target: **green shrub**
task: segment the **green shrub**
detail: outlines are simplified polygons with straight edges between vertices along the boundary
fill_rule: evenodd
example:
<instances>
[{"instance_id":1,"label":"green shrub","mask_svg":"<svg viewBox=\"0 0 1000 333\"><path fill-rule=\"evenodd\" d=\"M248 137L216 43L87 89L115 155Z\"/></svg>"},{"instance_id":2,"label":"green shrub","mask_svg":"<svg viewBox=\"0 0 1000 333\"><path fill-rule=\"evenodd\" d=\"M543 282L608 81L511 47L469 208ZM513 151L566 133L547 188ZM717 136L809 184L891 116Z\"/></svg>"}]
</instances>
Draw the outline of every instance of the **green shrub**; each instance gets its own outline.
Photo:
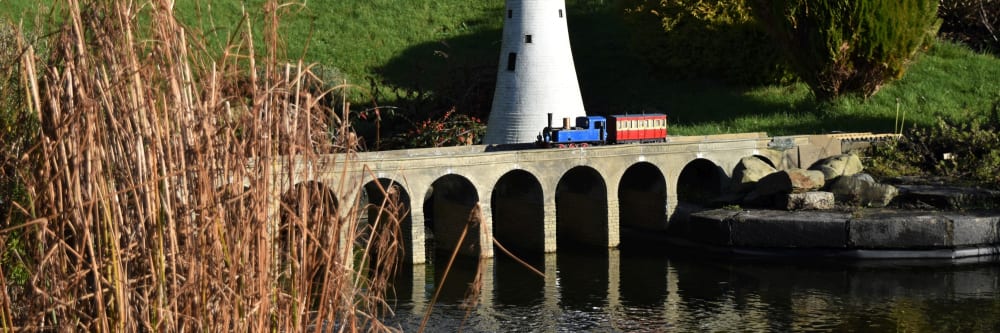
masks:
<instances>
[{"instance_id":1,"label":"green shrub","mask_svg":"<svg viewBox=\"0 0 1000 333\"><path fill-rule=\"evenodd\" d=\"M646 61L661 74L673 78L712 78L731 83L747 84L774 83L788 77L784 68L780 65L777 50L771 46L765 31L754 22L745 0L622 0L625 21L632 31L632 44L638 54L642 54Z\"/></svg>"},{"instance_id":2,"label":"green shrub","mask_svg":"<svg viewBox=\"0 0 1000 333\"><path fill-rule=\"evenodd\" d=\"M866 97L876 93L885 82L902 77L908 64L918 51L932 41L940 24L936 16L938 0L902 0L898 1L864 0L851 1L847 0L831 1L812 0L798 1L783 0L777 1L753 0L753 13L767 29L788 58L797 74L809 85L818 99L829 100L843 93L859 93Z\"/></svg>"},{"instance_id":3,"label":"green shrub","mask_svg":"<svg viewBox=\"0 0 1000 333\"><path fill-rule=\"evenodd\" d=\"M874 146L870 152L869 172L881 177L914 176L941 179L951 184L960 184L981 186L1000 190L1000 100L990 115L982 117L972 117L972 121L941 119L936 126L927 128L915 128L909 131L903 139L889 144Z\"/></svg>"},{"instance_id":4,"label":"green shrub","mask_svg":"<svg viewBox=\"0 0 1000 333\"><path fill-rule=\"evenodd\" d=\"M989 51L1000 55L1000 0L942 0L938 12L942 21L941 32L944 37L961 42L979 51Z\"/></svg>"}]
</instances>

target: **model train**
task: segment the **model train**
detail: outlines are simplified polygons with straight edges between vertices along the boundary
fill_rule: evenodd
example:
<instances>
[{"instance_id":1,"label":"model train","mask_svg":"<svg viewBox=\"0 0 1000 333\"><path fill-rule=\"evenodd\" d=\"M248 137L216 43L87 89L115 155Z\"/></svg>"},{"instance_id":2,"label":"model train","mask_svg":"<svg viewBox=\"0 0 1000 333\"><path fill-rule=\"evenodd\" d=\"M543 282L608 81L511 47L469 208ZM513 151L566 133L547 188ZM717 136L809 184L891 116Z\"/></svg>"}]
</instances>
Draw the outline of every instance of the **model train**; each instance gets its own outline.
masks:
<instances>
[{"instance_id":1,"label":"model train","mask_svg":"<svg viewBox=\"0 0 1000 333\"><path fill-rule=\"evenodd\" d=\"M663 114L613 115L606 118L602 116L592 116L576 117L576 126L570 127L570 118L563 118L563 127L553 127L551 112L548 116L548 126L544 128L538 139L538 145L545 147L559 147L559 148L595 145L629 143L665 142L667 137L667 116Z\"/></svg>"}]
</instances>

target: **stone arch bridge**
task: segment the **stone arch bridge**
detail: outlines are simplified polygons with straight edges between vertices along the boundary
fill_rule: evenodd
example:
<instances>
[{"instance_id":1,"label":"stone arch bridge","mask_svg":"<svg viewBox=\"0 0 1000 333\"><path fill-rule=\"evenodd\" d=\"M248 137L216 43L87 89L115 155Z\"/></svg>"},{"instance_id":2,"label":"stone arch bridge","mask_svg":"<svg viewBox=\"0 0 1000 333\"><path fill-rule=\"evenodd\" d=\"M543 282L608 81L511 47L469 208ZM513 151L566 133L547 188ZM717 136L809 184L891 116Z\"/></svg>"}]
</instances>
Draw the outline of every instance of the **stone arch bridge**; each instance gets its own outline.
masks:
<instances>
[{"instance_id":1,"label":"stone arch bridge","mask_svg":"<svg viewBox=\"0 0 1000 333\"><path fill-rule=\"evenodd\" d=\"M282 173L277 189L284 193L297 184L316 182L338 190L340 204L364 204L358 200L376 202L382 192L374 190L378 186L394 188L410 213L403 220L407 259L413 263L424 263L429 238L440 249L453 249L471 215L482 225L467 234L461 248L462 254L492 258L494 237L506 248L525 253L555 252L559 246L582 245L596 247L618 247L622 228L664 232L670 227L670 219L686 201L698 201L718 194L728 183L734 168L742 157L761 156L778 168L806 167L817 159L842 152L836 136L805 136L772 138L761 133L731 135L672 137L668 143L620 145L557 149L494 150L486 146L470 146L359 153L347 163L343 155L327 155L308 161L288 158L280 163L277 172Z\"/></svg>"}]
</instances>

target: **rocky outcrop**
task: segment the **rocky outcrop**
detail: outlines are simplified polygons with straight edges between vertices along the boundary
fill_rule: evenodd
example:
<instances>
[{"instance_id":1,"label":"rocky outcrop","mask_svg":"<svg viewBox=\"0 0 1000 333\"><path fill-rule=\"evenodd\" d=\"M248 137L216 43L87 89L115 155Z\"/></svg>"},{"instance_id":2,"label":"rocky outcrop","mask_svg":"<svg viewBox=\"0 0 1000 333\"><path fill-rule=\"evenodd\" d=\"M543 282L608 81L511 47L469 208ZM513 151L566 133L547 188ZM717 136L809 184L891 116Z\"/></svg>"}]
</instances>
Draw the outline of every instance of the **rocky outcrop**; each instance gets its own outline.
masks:
<instances>
[{"instance_id":1,"label":"rocky outcrop","mask_svg":"<svg viewBox=\"0 0 1000 333\"><path fill-rule=\"evenodd\" d=\"M838 202L866 207L886 207L899 193L898 189L891 185L877 183L871 176L867 174L860 173L858 174L838 177L830 186L830 190Z\"/></svg>"},{"instance_id":2,"label":"rocky outcrop","mask_svg":"<svg viewBox=\"0 0 1000 333\"><path fill-rule=\"evenodd\" d=\"M742 158L734 170L731 189L714 199L712 206L741 205L753 207L787 210L820 210L833 209L834 202L845 206L872 207L894 207L955 210L966 209L1000 209L1000 192L973 188L955 187L938 184L933 186L915 185L901 185L895 186L878 182L871 176L862 172L864 167L857 155L843 154L824 159L812 165L809 170L795 169L777 171L767 161L755 156Z\"/></svg>"},{"instance_id":3,"label":"rocky outcrop","mask_svg":"<svg viewBox=\"0 0 1000 333\"><path fill-rule=\"evenodd\" d=\"M811 166L810 166L809 170L821 171L823 173L825 180L829 182L842 176L850 176L861 172L864 168L859 157L853 154L843 154L834 156L818 161Z\"/></svg>"}]
</instances>

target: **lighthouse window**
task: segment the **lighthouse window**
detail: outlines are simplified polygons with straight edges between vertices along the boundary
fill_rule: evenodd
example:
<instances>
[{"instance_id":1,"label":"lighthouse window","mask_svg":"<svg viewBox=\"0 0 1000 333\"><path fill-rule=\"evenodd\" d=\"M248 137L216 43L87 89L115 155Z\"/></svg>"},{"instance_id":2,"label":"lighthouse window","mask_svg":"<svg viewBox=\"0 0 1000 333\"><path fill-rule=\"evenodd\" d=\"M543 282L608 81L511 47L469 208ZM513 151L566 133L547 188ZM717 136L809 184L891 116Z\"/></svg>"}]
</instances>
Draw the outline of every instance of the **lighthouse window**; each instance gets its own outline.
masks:
<instances>
[{"instance_id":1,"label":"lighthouse window","mask_svg":"<svg viewBox=\"0 0 1000 333\"><path fill-rule=\"evenodd\" d=\"M513 71L515 70L516 58L516 52L512 52L508 54L508 58L507 69L509 71Z\"/></svg>"},{"instance_id":2,"label":"lighthouse window","mask_svg":"<svg viewBox=\"0 0 1000 333\"><path fill-rule=\"evenodd\" d=\"M512 10L508 10L507 12L507 16L508 18L512 18Z\"/></svg>"},{"instance_id":3,"label":"lighthouse window","mask_svg":"<svg viewBox=\"0 0 1000 333\"><path fill-rule=\"evenodd\" d=\"M562 9L559 9L558 12L560 18L562 18L564 16L563 11Z\"/></svg>"},{"instance_id":4,"label":"lighthouse window","mask_svg":"<svg viewBox=\"0 0 1000 333\"><path fill-rule=\"evenodd\" d=\"M528 43L532 43L532 35L525 35L525 42Z\"/></svg>"}]
</instances>

